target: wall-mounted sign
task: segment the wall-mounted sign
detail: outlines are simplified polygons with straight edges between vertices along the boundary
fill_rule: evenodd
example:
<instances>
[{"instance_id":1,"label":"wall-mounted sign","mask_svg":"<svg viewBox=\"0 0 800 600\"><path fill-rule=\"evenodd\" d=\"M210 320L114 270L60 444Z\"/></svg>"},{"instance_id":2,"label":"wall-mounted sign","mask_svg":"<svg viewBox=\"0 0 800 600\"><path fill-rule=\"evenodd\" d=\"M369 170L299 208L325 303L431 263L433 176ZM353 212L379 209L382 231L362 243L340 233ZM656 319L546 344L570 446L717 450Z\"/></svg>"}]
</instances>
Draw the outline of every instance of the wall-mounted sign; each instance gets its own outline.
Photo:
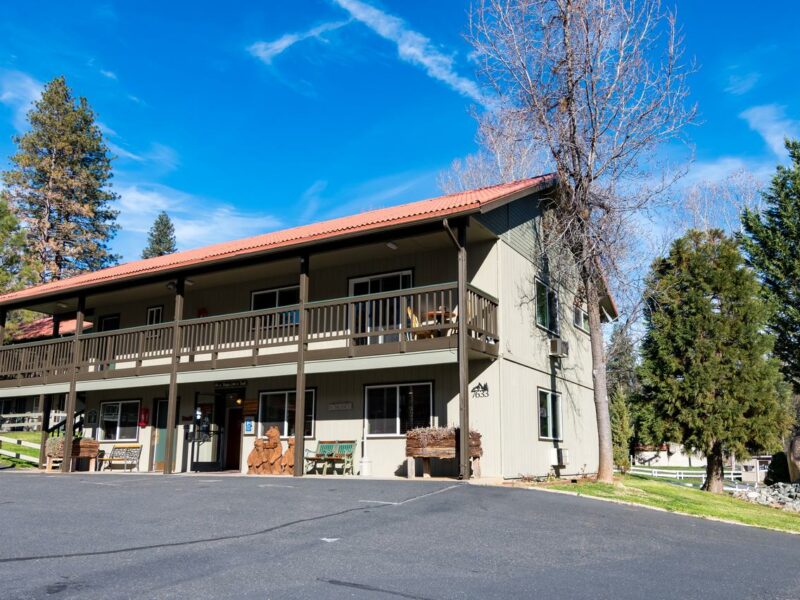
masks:
<instances>
[{"instance_id":1,"label":"wall-mounted sign","mask_svg":"<svg viewBox=\"0 0 800 600\"><path fill-rule=\"evenodd\" d=\"M339 403L330 403L327 408L331 411L346 411L352 409L352 402L343 402Z\"/></svg>"},{"instance_id":2,"label":"wall-mounted sign","mask_svg":"<svg viewBox=\"0 0 800 600\"><path fill-rule=\"evenodd\" d=\"M244 419L243 429L244 435L255 435L255 420L254 416L246 416Z\"/></svg>"},{"instance_id":3,"label":"wall-mounted sign","mask_svg":"<svg viewBox=\"0 0 800 600\"><path fill-rule=\"evenodd\" d=\"M221 389L244 388L247 386L247 381L224 381L222 382L215 382L215 389Z\"/></svg>"},{"instance_id":4,"label":"wall-mounted sign","mask_svg":"<svg viewBox=\"0 0 800 600\"><path fill-rule=\"evenodd\" d=\"M488 383L477 383L471 390L471 394L473 398L485 398L489 397L489 392Z\"/></svg>"}]
</instances>

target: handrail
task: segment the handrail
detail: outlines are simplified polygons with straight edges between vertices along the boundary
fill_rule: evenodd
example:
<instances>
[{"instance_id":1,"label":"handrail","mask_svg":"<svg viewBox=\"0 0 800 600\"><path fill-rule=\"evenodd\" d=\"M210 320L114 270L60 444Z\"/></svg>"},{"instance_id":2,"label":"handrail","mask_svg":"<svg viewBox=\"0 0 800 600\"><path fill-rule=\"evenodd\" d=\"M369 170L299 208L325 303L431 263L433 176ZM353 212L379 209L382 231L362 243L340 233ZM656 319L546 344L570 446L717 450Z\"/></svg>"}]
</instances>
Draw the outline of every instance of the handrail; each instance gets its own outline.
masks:
<instances>
[{"instance_id":1,"label":"handrail","mask_svg":"<svg viewBox=\"0 0 800 600\"><path fill-rule=\"evenodd\" d=\"M134 368L138 376L143 369L161 368L163 358L175 349L175 330L182 332L176 360L194 364L208 362L216 369L218 361L243 359L242 351L248 351L251 364L258 364L265 349L296 344L298 319L293 316L300 309L298 304L148 325L0 347L0 381L40 379L46 383L64 380L73 368L92 377L108 377ZM349 348L347 356L355 356L358 346L400 341L400 351L405 353L408 342L455 334L458 325L443 314L431 317L437 307L451 311L462 310L468 315L465 325L469 336L479 342L496 345L498 337L498 300L470 283L465 307L458 307L457 282L447 282L383 292L314 301L306 303L310 341L338 342L335 348ZM79 355L75 356L73 345L76 339L83 341Z\"/></svg>"}]
</instances>

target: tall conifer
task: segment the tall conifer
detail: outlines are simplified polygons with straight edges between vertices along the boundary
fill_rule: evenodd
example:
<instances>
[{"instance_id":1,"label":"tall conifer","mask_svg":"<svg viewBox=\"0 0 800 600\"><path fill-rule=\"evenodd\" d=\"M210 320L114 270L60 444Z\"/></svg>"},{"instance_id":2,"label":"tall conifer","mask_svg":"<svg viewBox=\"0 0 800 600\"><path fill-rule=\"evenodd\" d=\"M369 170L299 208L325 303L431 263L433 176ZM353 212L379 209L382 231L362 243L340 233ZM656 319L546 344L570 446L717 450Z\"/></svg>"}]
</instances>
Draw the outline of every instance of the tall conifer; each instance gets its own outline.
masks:
<instances>
[{"instance_id":1,"label":"tall conifer","mask_svg":"<svg viewBox=\"0 0 800 600\"><path fill-rule=\"evenodd\" d=\"M722 492L724 454L734 453L738 458L753 452L773 451L781 448L781 439L791 424L789 391L780 374L779 363L772 355L774 339L764 330L771 311L761 297L760 286L753 272L746 267L735 242L716 229L707 232L693 231L673 243L668 256L655 261L650 278L645 316L647 331L642 347L641 381L643 398L648 401L665 429L666 438L700 450L707 458L706 490Z\"/></svg>"},{"instance_id":2,"label":"tall conifer","mask_svg":"<svg viewBox=\"0 0 800 600\"><path fill-rule=\"evenodd\" d=\"M146 259L165 255L173 253L177 251L177 246L174 225L166 212L162 211L155 220L148 234L148 244L142 254L142 258Z\"/></svg>"},{"instance_id":3,"label":"tall conifer","mask_svg":"<svg viewBox=\"0 0 800 600\"><path fill-rule=\"evenodd\" d=\"M92 110L85 98L75 99L64 78L58 76L46 85L40 98L28 115L31 130L14 138L19 151L11 157L12 169L2 174L6 189L2 192L4 200L14 209L22 224L26 237L30 265L35 267L40 283L61 279L83 272L96 270L116 263L118 258L109 250L109 243L118 229L116 222L117 211L111 205L119 197L110 190L111 158Z\"/></svg>"}]
</instances>

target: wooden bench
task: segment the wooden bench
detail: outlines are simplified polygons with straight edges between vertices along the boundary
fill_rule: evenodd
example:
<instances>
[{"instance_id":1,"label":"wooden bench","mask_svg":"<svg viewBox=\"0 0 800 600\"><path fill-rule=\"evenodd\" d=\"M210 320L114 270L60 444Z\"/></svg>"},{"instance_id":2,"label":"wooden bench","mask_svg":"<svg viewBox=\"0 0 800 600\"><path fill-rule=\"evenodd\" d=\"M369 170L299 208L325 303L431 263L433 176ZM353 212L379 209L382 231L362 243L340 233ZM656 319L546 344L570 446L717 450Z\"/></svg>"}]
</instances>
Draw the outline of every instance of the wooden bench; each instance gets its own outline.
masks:
<instances>
[{"instance_id":1,"label":"wooden bench","mask_svg":"<svg viewBox=\"0 0 800 600\"><path fill-rule=\"evenodd\" d=\"M327 474L329 465L335 470L337 463L341 463L342 469L342 474L354 474L354 455L357 441L319 441L317 447L316 451L306 450L305 457L305 473L316 471L321 464L323 471L323 475Z\"/></svg>"},{"instance_id":2,"label":"wooden bench","mask_svg":"<svg viewBox=\"0 0 800 600\"><path fill-rule=\"evenodd\" d=\"M103 467L103 464L107 465L105 470L110 470L114 464L122 464L123 468L126 472L133 469L139 470L139 461L142 448L141 444L115 444L108 455L97 458L97 460L100 464L100 471Z\"/></svg>"}]
</instances>

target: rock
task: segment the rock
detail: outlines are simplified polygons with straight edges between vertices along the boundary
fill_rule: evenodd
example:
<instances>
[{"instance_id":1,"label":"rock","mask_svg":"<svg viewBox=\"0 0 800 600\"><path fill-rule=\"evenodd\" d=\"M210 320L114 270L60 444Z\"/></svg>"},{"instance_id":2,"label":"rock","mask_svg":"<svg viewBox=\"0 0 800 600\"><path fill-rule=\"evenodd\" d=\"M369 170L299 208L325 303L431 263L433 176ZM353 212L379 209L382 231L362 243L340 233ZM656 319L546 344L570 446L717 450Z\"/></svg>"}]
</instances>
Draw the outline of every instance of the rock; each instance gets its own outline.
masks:
<instances>
[{"instance_id":1,"label":"rock","mask_svg":"<svg viewBox=\"0 0 800 600\"><path fill-rule=\"evenodd\" d=\"M734 493L734 497L761 505L766 506L772 506L793 512L800 512L800 483L791 484L781 483L777 483L773 485L761 487L756 490L751 490L747 491L741 490Z\"/></svg>"}]
</instances>

